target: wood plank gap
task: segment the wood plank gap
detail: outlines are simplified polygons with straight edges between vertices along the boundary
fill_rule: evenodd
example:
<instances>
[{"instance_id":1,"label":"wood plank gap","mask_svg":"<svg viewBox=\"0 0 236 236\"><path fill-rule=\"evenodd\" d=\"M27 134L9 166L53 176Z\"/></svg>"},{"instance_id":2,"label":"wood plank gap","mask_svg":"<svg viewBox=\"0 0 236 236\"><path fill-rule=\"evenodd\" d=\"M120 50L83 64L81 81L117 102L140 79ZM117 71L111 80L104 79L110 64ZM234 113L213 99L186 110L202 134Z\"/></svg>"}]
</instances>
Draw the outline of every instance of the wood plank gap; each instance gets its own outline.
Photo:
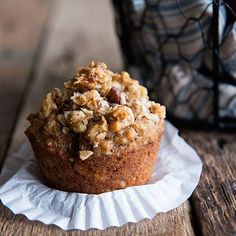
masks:
<instances>
[{"instance_id":1,"label":"wood plank gap","mask_svg":"<svg viewBox=\"0 0 236 236\"><path fill-rule=\"evenodd\" d=\"M202 236L202 234L199 222L199 218L197 214L196 209L194 206L194 200L192 199L192 195L189 199L190 206L191 210L192 224L193 231L196 236Z\"/></svg>"}]
</instances>

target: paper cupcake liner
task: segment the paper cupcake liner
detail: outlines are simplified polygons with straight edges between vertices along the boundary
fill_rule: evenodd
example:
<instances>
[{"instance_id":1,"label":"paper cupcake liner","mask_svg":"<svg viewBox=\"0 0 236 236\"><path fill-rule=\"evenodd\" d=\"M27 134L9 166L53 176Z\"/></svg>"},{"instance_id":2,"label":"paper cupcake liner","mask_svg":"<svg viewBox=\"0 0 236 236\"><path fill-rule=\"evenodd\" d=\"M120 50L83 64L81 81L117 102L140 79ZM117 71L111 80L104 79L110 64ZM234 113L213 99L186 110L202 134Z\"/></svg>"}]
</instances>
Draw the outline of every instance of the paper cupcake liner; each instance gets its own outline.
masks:
<instances>
[{"instance_id":1,"label":"paper cupcake liner","mask_svg":"<svg viewBox=\"0 0 236 236\"><path fill-rule=\"evenodd\" d=\"M91 228L104 229L108 227L115 226L119 227L129 222L137 222L145 218L152 219L158 212L166 212L175 208L181 204L191 195L199 180L202 168L202 164L197 154L182 138L178 136L177 131L170 123L166 122L164 135L161 146L157 164L150 180L148 184L105 193L97 195L93 194L74 193L70 193L52 189L44 185L34 158L29 158L33 156L29 145L24 145L18 153L14 155L7 161L0 179L0 183L8 178L15 173L16 169L12 170L10 166L19 161L19 156L23 161L31 159L17 173L0 188L0 198L3 204L13 211L16 214L22 214L31 220L37 220L47 224L54 224L65 230L74 229L86 230Z\"/></svg>"}]
</instances>

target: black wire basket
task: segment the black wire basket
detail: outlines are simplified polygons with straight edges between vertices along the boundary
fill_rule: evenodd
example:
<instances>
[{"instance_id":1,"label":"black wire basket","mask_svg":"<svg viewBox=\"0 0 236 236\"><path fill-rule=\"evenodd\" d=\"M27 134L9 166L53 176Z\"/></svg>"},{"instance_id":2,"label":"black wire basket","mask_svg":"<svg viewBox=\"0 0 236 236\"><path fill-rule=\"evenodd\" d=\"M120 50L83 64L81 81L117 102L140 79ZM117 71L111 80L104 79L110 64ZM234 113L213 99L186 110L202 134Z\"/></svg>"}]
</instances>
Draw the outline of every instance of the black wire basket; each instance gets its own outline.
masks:
<instances>
[{"instance_id":1,"label":"black wire basket","mask_svg":"<svg viewBox=\"0 0 236 236\"><path fill-rule=\"evenodd\" d=\"M116 28L122 50L125 66L132 76L139 79L148 89L151 98L167 106L167 118L177 126L188 126L196 128L209 129L216 128L226 130L236 131L236 10L236 2L232 0L225 1L189 0L112 0L115 12Z\"/></svg>"}]
</instances>

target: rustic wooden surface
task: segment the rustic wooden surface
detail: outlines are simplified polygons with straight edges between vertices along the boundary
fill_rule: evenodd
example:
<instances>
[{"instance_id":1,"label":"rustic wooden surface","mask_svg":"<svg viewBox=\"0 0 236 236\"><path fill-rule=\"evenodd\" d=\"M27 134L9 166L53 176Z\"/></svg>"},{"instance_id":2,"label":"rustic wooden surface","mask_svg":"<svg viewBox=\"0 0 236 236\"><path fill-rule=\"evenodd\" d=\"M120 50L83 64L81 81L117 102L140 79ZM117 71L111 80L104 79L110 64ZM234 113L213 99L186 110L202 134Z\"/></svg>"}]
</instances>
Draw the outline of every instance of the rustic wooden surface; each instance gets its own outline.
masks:
<instances>
[{"instance_id":1,"label":"rustic wooden surface","mask_svg":"<svg viewBox=\"0 0 236 236\"><path fill-rule=\"evenodd\" d=\"M191 199L192 208L196 218L199 230L204 235L236 235L236 134L226 134L214 132L213 133L203 132L190 132L185 131L183 135L187 140L197 151L201 157L204 164L203 171L200 183L194 192Z\"/></svg>"},{"instance_id":2,"label":"rustic wooden surface","mask_svg":"<svg viewBox=\"0 0 236 236\"><path fill-rule=\"evenodd\" d=\"M190 212L190 208L188 200L179 207L167 213L163 213L159 214L152 220L143 220L136 224L130 223L123 226L119 228L115 227L112 227L105 230L100 230L92 229L87 231L71 230L67 232L62 230L57 227L52 225L48 226L43 224L39 222L33 222L26 219L26 217L20 215L16 216L12 213L5 206L0 205L0 235L6 236L10 236L41 235L45 236L49 235L62 236L66 235L77 236L91 236L110 235L112 236L117 235L132 236L137 235L141 236L150 235L164 235L173 236L186 235L190 236L194 235L191 225Z\"/></svg>"},{"instance_id":3,"label":"rustic wooden surface","mask_svg":"<svg viewBox=\"0 0 236 236\"><path fill-rule=\"evenodd\" d=\"M67 1L60 0L54 1L51 11L49 1L24 0L25 5L18 8L22 10L28 4L36 4L37 7L31 6L32 15L13 15L29 23L32 16L41 16L40 20L31 23L33 35L24 37L31 39L26 45L30 48L30 59L25 62L26 72L20 76L18 70L8 69L11 73L8 80L0 80L0 86L5 88L4 99L10 99L12 91L16 90L18 103L13 105L8 115L12 119L5 118L4 123L0 122L1 135L12 137L6 158L10 158L11 155L26 139L23 133L28 124L25 120L26 115L31 111L35 111L43 95L54 86L60 86L64 80L68 79L76 65L85 65L92 60L105 61L112 70L119 71L122 67L116 38L114 32L110 5L108 0L94 1L90 0L84 1L73 0ZM204 170L200 182L191 199L174 210L167 213L158 214L153 220L144 220L136 224L128 224L119 228L110 228L106 230L72 231L66 232L54 226L46 226L41 223L29 221L23 216L16 216L0 203L0 235L111 235L232 235L236 234L235 228L236 216L235 196L236 188L236 176L235 172L236 166L235 141L236 135L187 131L183 131L182 135L198 152L204 163ZM18 108L23 93L25 98L19 114ZM5 8L4 15L6 21L12 19ZM14 77L22 78L22 85L14 82ZM5 122L9 127L15 126L14 132L9 133L12 128L4 129ZM20 48L24 47L19 44L19 48L12 48L13 53L18 50L21 57ZM5 64L1 65L2 51L0 44L0 66L5 69ZM1 137L0 145L6 145L7 141ZM9 9L12 1L3 1ZM13 68L18 66L18 62L8 64ZM4 73L0 69L0 77L8 77ZM1 111L1 117L6 112L7 106ZM9 36L9 40L19 40L14 36ZM30 85L26 86L27 77L31 81ZM47 30L47 35L43 30L43 25ZM43 45L38 52L38 45ZM49 16L46 25L44 21ZM0 14L2 9L0 0ZM17 116L17 123L13 120ZM0 15L0 24L3 24ZM35 58L39 58L34 64ZM22 30L18 32L19 36Z\"/></svg>"},{"instance_id":4,"label":"rustic wooden surface","mask_svg":"<svg viewBox=\"0 0 236 236\"><path fill-rule=\"evenodd\" d=\"M0 80L1 86L0 99L1 103L0 122L0 163L6 153L7 149L16 120L26 87L28 81L33 72L32 67L37 58L37 53L40 49L40 40L43 35L46 21L51 3L51 1L40 1L34 0L30 1L26 0L19 1L15 0L9 0L7 1L0 1Z\"/></svg>"}]
</instances>

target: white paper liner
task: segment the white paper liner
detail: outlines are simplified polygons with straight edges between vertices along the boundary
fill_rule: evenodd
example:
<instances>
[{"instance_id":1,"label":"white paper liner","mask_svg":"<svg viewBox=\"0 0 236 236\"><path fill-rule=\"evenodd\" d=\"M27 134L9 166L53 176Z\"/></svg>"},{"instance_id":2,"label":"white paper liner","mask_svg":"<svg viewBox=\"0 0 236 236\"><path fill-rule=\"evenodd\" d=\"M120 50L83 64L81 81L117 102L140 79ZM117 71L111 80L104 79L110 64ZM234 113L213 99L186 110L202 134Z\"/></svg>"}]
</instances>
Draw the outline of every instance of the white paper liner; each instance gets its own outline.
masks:
<instances>
[{"instance_id":1,"label":"white paper liner","mask_svg":"<svg viewBox=\"0 0 236 236\"><path fill-rule=\"evenodd\" d=\"M152 219L158 212L166 212L175 208L181 204L190 196L197 185L201 174L202 166L200 159L194 150L178 135L178 131L169 122L165 122L165 130L158 159L158 163L148 185L130 187L123 190L118 190L97 195L92 194L70 193L52 189L43 184L36 162L32 156L31 148L28 144L24 144L19 151L7 160L0 178L0 184L4 182L17 171L19 167L19 163L26 163L17 173L0 188L0 198L3 204L13 211L16 214L22 214L31 220L37 220L47 224L54 224L65 230L74 229L86 230L92 228L103 229L113 226L121 226L129 222L137 222L145 218Z\"/></svg>"}]
</instances>

